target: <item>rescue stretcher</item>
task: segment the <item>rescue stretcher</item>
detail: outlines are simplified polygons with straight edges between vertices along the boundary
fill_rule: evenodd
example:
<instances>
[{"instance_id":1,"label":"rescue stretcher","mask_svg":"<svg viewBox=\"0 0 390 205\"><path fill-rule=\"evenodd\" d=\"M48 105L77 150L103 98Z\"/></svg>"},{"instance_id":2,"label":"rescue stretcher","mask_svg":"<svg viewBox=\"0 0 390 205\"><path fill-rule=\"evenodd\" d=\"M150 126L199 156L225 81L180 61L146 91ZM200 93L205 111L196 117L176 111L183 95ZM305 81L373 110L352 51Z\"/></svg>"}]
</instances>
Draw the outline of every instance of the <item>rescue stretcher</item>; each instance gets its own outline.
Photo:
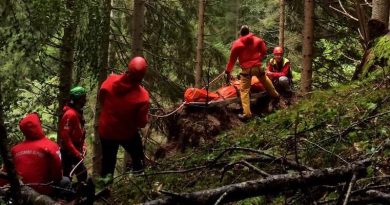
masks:
<instances>
[{"instance_id":1,"label":"rescue stretcher","mask_svg":"<svg viewBox=\"0 0 390 205\"><path fill-rule=\"evenodd\" d=\"M213 91L208 90L205 88L187 88L184 94L184 98L185 106L189 107L202 106L207 106L220 105L232 103L240 101L240 97L239 93L240 87L240 80L232 80L229 85L225 85L218 89ZM260 97L265 96L266 92L264 87L261 83L257 78L258 77L253 76L251 82L251 101L253 101Z\"/></svg>"}]
</instances>

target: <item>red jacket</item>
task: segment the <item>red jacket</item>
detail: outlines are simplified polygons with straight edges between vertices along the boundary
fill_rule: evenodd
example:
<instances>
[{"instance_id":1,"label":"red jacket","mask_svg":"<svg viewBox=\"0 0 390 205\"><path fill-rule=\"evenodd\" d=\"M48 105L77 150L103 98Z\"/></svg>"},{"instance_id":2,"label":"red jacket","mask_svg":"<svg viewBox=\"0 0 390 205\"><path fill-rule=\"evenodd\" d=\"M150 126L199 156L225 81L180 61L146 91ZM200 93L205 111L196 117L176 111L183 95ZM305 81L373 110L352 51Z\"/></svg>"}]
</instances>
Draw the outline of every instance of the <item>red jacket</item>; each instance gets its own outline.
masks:
<instances>
[{"instance_id":1,"label":"red jacket","mask_svg":"<svg viewBox=\"0 0 390 205\"><path fill-rule=\"evenodd\" d=\"M82 115L77 110L73 108L65 105L63 109L64 113L60 122L60 127L61 149L66 150L70 154L80 159L82 158L82 155L85 138L85 132L83 119Z\"/></svg>"},{"instance_id":2,"label":"red jacket","mask_svg":"<svg viewBox=\"0 0 390 205\"><path fill-rule=\"evenodd\" d=\"M283 61L281 64L277 63L277 61L273 58L271 58L267 65L267 76L271 78L271 79L278 78L284 76L289 77L287 78L292 78L292 75L290 71L290 63L288 59L284 58L282 59Z\"/></svg>"},{"instance_id":3,"label":"red jacket","mask_svg":"<svg viewBox=\"0 0 390 205\"><path fill-rule=\"evenodd\" d=\"M59 146L55 143L45 137L41 125L40 120L37 114L33 113L28 115L22 119L19 123L20 128L27 139L11 148L11 153L16 170L24 184L31 184L30 186L35 189L38 193L49 195L53 193L53 188L47 185L36 185L39 184L50 184L55 185L62 179L62 169Z\"/></svg>"},{"instance_id":4,"label":"red jacket","mask_svg":"<svg viewBox=\"0 0 390 205\"><path fill-rule=\"evenodd\" d=\"M260 38L251 33L240 37L233 43L230 56L229 61L226 67L226 71L230 73L232 70L237 59L238 58L240 65L242 69L250 68L256 66L261 66L262 59L266 54L266 46L264 41Z\"/></svg>"},{"instance_id":5,"label":"red jacket","mask_svg":"<svg viewBox=\"0 0 390 205\"><path fill-rule=\"evenodd\" d=\"M101 138L113 140L129 140L134 136L139 128L144 128L148 121L149 99L149 95L146 89L137 83L132 83L125 73L121 75L110 75L103 83L99 92L99 100L102 108L99 120L99 135Z\"/></svg>"}]
</instances>

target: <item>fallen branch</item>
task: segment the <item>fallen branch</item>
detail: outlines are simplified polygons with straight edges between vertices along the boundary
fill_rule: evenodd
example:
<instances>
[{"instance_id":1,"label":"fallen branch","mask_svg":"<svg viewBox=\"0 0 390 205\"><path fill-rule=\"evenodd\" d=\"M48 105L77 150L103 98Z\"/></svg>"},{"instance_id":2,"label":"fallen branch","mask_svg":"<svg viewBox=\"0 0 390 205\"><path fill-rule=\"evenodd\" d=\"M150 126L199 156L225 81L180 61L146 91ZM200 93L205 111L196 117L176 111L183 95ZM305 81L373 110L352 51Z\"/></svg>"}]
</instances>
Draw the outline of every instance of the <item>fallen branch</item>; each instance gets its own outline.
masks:
<instances>
[{"instance_id":1,"label":"fallen branch","mask_svg":"<svg viewBox=\"0 0 390 205\"><path fill-rule=\"evenodd\" d=\"M307 188L322 185L333 185L347 181L351 178L354 173L357 173L356 177L358 178L366 175L366 168L369 164L361 162L361 163L335 168L328 168L320 170L306 171L300 173L277 175L271 176L267 178L243 182L212 189L189 193L178 194L178 196L167 196L167 197L151 201L145 203L142 205L157 205L180 204L195 204L199 205L204 204L214 204L225 192L226 194L220 204L237 201L256 196L270 194L276 194L288 190L293 190L300 189L303 185Z\"/></svg>"},{"instance_id":2,"label":"fallen branch","mask_svg":"<svg viewBox=\"0 0 390 205\"><path fill-rule=\"evenodd\" d=\"M390 204L390 194L382 192L375 190L370 190L366 192L365 191L364 196L356 197L355 197L347 204L349 205L353 205L372 204Z\"/></svg>"},{"instance_id":3,"label":"fallen branch","mask_svg":"<svg viewBox=\"0 0 390 205\"><path fill-rule=\"evenodd\" d=\"M356 181L356 173L354 173L348 187L347 191L343 205L347 205L349 200L352 188L354 185Z\"/></svg>"},{"instance_id":4,"label":"fallen branch","mask_svg":"<svg viewBox=\"0 0 390 205\"><path fill-rule=\"evenodd\" d=\"M256 173L264 177L268 177L271 176L271 175L260 169L255 166L244 160L240 160L240 161L227 164L224 168L223 168L221 176L220 181L222 181L226 172L227 171L231 168L235 166L236 165L240 164L249 168L250 169L254 170Z\"/></svg>"}]
</instances>

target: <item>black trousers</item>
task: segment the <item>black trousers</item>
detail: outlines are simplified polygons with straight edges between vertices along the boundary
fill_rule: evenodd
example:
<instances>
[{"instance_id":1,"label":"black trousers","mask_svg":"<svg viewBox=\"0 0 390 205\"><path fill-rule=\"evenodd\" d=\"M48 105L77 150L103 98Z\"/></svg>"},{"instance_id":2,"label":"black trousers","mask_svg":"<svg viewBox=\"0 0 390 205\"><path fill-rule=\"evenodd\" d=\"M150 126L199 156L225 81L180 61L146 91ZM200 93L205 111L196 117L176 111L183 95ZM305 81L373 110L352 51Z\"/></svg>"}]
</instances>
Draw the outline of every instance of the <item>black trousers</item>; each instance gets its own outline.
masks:
<instances>
[{"instance_id":1,"label":"black trousers","mask_svg":"<svg viewBox=\"0 0 390 205\"><path fill-rule=\"evenodd\" d=\"M101 176L105 177L106 175L111 174L113 175L115 169L117 152L118 152L119 145L123 147L130 155L132 159L133 167L133 171L141 171L144 167L143 160L144 162L144 154L141 137L137 131L137 135L130 140L121 141L111 140L101 138L102 154L102 169Z\"/></svg>"},{"instance_id":2,"label":"black trousers","mask_svg":"<svg viewBox=\"0 0 390 205\"><path fill-rule=\"evenodd\" d=\"M72 155L67 151L65 150L61 150L61 154L63 170L63 175L71 178L70 173L74 167L75 166L80 162L80 160ZM77 167L74 172L76 175L78 182L85 181L87 180L87 170L84 164L84 161L77 166Z\"/></svg>"}]
</instances>

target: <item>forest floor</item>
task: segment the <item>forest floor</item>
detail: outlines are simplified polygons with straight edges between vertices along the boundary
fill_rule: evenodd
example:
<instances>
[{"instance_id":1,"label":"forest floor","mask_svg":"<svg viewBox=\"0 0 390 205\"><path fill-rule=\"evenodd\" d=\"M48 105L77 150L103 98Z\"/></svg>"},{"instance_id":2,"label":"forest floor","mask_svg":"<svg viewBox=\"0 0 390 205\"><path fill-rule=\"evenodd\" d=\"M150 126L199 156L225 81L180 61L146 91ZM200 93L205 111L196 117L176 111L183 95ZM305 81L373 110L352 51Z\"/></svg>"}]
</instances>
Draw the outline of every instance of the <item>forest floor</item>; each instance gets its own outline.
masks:
<instances>
[{"instance_id":1,"label":"forest floor","mask_svg":"<svg viewBox=\"0 0 390 205\"><path fill-rule=\"evenodd\" d=\"M390 174L388 158L390 154L390 125L390 101L389 97L390 77L378 71L363 81L358 81L326 91L315 91L287 109L278 110L269 114L259 115L247 123L243 123L237 120L223 121L218 119L219 123L229 124L221 130L206 129L208 133L218 133L214 137L204 136L196 133L194 125L184 121L182 125L189 125L187 133L189 145L180 151L169 154L149 165L144 174L135 175L131 173L117 176L111 188L111 197L106 200L113 204L135 204L177 193L187 193L219 187L230 184L265 177L258 174L260 170L271 175L278 175L288 173L299 173L299 171L289 168L277 160L271 161L260 160L259 152L271 156L275 159L282 159L315 169L348 165L359 160L369 160L373 163L367 168L367 178L358 179L352 190L374 187L383 187L388 188L389 181L387 176ZM334 201L338 199L344 183L339 185L324 188L293 190L281 193L274 193L243 200L234 204L304 204L309 200L320 202ZM200 122L207 118L207 126L201 124L200 127L212 127L213 123L217 123L212 110L195 116L187 113L190 119ZM225 109L223 116L236 116L239 111L231 112ZM360 192L352 192L350 200L357 200ZM205 139L192 143L191 136L197 136ZM220 108L216 108L215 112L221 113Z\"/></svg>"}]
</instances>

